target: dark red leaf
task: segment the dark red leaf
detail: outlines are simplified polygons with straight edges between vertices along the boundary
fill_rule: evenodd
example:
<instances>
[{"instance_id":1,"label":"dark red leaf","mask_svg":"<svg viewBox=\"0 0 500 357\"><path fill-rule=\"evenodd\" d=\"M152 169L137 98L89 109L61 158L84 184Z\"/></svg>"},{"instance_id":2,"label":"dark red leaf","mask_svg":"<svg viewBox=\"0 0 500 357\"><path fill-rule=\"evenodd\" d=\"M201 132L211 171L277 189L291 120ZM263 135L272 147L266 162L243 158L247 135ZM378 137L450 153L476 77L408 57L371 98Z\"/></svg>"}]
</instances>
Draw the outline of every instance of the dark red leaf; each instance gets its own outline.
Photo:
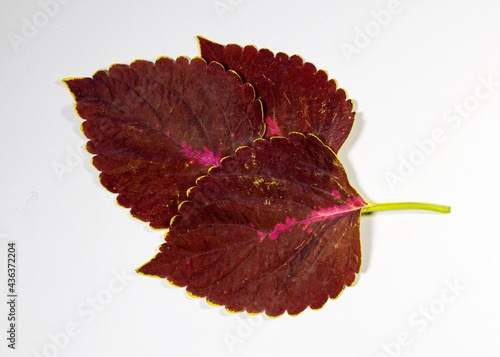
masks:
<instances>
[{"instance_id":1,"label":"dark red leaf","mask_svg":"<svg viewBox=\"0 0 500 357\"><path fill-rule=\"evenodd\" d=\"M279 316L286 311L292 315L298 314L309 306L314 309L321 308L329 298L336 298L346 286L352 285L360 268L361 254L359 235L360 209L368 205L350 184L342 165L332 150L321 142L316 136L291 133L289 138L258 139L252 147L243 147L237 150L235 156L223 159L221 167L210 168L209 175L200 178L188 194L189 200L180 206L180 216L176 216L159 253L137 271L143 274L167 279L176 286L186 286L189 293L198 297L206 297L212 304L223 305L230 311L265 312L270 316Z\"/></svg>"},{"instance_id":2,"label":"dark red leaf","mask_svg":"<svg viewBox=\"0 0 500 357\"><path fill-rule=\"evenodd\" d=\"M268 129L265 137L277 136L286 136L290 132L295 131L315 134L337 153L349 134L353 124L355 114L352 110L352 100L346 100L346 92L338 87L334 79L329 80L326 72L322 70L317 71L314 65L310 63L304 63L302 59L296 55L290 57L286 54L281 52L274 55L269 49L262 49L258 50L252 46L241 47L235 44L224 46L210 41L202 37L198 37L202 57L209 61L216 61L221 63L228 69L234 70L246 81L252 84L256 89L257 94L264 104L264 112Z\"/></svg>"},{"instance_id":3,"label":"dark red leaf","mask_svg":"<svg viewBox=\"0 0 500 357\"><path fill-rule=\"evenodd\" d=\"M222 65L212 62L208 66L202 58L196 58L190 61L182 56L175 61L168 58L160 58L154 63L142 60L135 61L130 66L118 64L110 67L109 72L99 71L91 78L77 78L64 80L66 84L75 97L77 113L85 120L82 125L83 132L90 140L86 147L89 152L96 155L93 160L94 166L101 171L100 182L110 191L118 194L118 204L131 209L131 215L148 222L154 228L168 228L172 217L177 213L178 204L186 199L186 190L194 185L197 178L207 173L210 166L218 166L222 157L233 154L236 148L242 145L248 145L255 139L263 136L264 130L261 103L255 100L254 89L248 84L244 85L236 73L225 71Z\"/></svg>"}]
</instances>

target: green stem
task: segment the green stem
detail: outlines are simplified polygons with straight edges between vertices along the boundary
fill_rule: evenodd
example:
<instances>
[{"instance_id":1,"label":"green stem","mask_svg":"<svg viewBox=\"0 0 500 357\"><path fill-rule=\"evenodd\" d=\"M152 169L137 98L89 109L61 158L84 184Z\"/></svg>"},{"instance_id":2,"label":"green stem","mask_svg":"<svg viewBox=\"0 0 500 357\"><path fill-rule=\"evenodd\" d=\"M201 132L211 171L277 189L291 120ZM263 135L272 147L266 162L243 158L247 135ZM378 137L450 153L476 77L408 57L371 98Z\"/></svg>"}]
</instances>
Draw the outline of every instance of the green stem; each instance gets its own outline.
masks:
<instances>
[{"instance_id":1,"label":"green stem","mask_svg":"<svg viewBox=\"0 0 500 357\"><path fill-rule=\"evenodd\" d=\"M361 213L365 213L377 211L394 210L415 209L432 211L442 213L450 213L450 207L448 206L439 205L427 203L407 202L401 202L399 203L385 203L379 204L369 203L366 207L362 208Z\"/></svg>"}]
</instances>

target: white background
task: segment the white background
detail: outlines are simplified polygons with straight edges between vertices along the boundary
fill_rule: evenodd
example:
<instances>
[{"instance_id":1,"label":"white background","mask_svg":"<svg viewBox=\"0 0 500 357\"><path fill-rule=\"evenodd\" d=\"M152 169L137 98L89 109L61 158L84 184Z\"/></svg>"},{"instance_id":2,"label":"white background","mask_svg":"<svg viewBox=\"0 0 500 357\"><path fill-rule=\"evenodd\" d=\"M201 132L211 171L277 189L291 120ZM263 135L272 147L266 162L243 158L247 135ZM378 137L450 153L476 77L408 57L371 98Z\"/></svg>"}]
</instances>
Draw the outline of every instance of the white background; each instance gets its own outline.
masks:
<instances>
[{"instance_id":1,"label":"white background","mask_svg":"<svg viewBox=\"0 0 500 357\"><path fill-rule=\"evenodd\" d=\"M185 1L65 0L47 7L36 1L0 0L1 85L0 90L1 207L0 218L0 302L7 301L6 258L8 241L18 242L17 351L7 349L7 304L0 303L0 355L18 356L302 356L314 354L328 356L499 356L500 276L498 265L500 242L498 231L500 98L500 3L486 0L399 1L299 1L229 0ZM317 311L307 310L297 317L283 316L277 319L228 313L157 279L138 276L133 270L154 256L165 232L149 230L148 225L132 218L98 182L98 173L90 164L72 97L60 79L90 75L115 63L128 63L138 58L153 60L160 56L198 56L197 34L220 43L248 44L302 56L330 74L354 101L358 113L355 125L340 155L354 185L366 199L376 202L415 201L441 203L452 206L451 215L413 211L379 212L361 218L364 263L355 285Z\"/></svg>"}]
</instances>

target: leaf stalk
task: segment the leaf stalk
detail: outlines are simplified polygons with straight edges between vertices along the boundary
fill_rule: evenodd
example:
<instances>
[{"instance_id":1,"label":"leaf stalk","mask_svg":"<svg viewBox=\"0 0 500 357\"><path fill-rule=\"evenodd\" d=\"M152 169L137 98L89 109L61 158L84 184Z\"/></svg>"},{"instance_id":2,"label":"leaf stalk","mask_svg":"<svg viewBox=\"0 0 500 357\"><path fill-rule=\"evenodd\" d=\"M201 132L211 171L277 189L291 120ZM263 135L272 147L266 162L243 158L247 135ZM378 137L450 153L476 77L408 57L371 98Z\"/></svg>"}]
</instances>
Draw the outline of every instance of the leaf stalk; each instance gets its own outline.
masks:
<instances>
[{"instance_id":1,"label":"leaf stalk","mask_svg":"<svg viewBox=\"0 0 500 357\"><path fill-rule=\"evenodd\" d=\"M361 213L367 213L376 211L399 210L415 209L420 210L425 210L437 212L442 213L450 213L451 210L449 206L440 205L428 203L408 202L400 202L396 203L380 203L378 204L374 203L370 203L366 206L361 209Z\"/></svg>"}]
</instances>

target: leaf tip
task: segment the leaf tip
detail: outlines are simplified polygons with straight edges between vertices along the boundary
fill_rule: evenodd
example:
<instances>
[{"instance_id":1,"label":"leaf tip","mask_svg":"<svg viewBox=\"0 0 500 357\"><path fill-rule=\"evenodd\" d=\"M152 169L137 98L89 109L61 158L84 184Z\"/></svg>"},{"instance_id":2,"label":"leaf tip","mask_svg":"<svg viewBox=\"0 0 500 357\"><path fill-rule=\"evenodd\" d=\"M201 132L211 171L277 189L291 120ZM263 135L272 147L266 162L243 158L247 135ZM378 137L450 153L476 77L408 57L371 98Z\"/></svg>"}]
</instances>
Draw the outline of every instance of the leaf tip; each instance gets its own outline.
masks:
<instances>
[{"instance_id":1,"label":"leaf tip","mask_svg":"<svg viewBox=\"0 0 500 357\"><path fill-rule=\"evenodd\" d=\"M76 103L77 99L75 89L72 85L72 83L78 80L83 80L86 78L84 77L70 77L62 79L63 84L65 85L70 92L72 96Z\"/></svg>"},{"instance_id":2,"label":"leaf tip","mask_svg":"<svg viewBox=\"0 0 500 357\"><path fill-rule=\"evenodd\" d=\"M199 46L200 45L201 48L201 44L207 42L213 42L209 40L203 36L199 35L196 36Z\"/></svg>"},{"instance_id":3,"label":"leaf tip","mask_svg":"<svg viewBox=\"0 0 500 357\"><path fill-rule=\"evenodd\" d=\"M158 275L154 275L152 267L154 260L162 253L158 253L151 259L139 267L135 269L138 274L144 276L158 278L165 278L163 277Z\"/></svg>"},{"instance_id":4,"label":"leaf tip","mask_svg":"<svg viewBox=\"0 0 500 357\"><path fill-rule=\"evenodd\" d=\"M159 277L148 273L147 272L147 266L154 258L137 268L135 270L139 275L143 276L152 277L157 277L157 278Z\"/></svg>"}]
</instances>

